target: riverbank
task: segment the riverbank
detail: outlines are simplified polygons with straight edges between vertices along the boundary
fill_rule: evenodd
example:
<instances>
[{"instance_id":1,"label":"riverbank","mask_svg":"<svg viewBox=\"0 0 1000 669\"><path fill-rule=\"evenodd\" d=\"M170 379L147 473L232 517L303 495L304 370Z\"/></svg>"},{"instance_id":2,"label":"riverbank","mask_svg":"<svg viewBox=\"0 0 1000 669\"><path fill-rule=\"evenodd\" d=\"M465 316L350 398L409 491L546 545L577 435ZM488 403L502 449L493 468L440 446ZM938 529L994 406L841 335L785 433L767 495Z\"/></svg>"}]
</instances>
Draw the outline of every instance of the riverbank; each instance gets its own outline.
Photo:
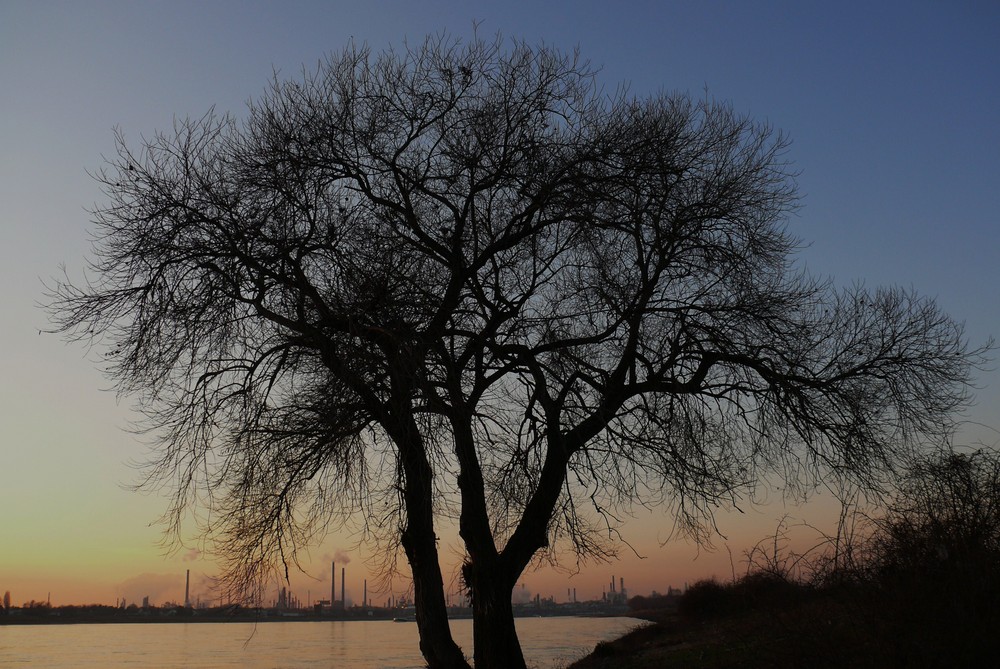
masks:
<instances>
[{"instance_id":1,"label":"riverbank","mask_svg":"<svg viewBox=\"0 0 1000 669\"><path fill-rule=\"evenodd\" d=\"M651 625L634 630L615 640L599 643L590 655L570 665L567 669L719 669L737 667L745 669L789 669L807 666L832 666L826 661L817 661L812 653L818 648L811 643L791 642L792 631L788 619L807 613L799 611L789 611L778 620L760 613L743 615L708 621L688 621L675 613L653 619ZM851 666L872 666L861 662ZM651 617L636 614L644 619Z\"/></svg>"},{"instance_id":2,"label":"riverbank","mask_svg":"<svg viewBox=\"0 0 1000 669\"><path fill-rule=\"evenodd\" d=\"M632 616L648 621L652 624L634 629L620 638L599 643L591 654L570 665L566 669L657 669L675 667L695 667L734 666L704 663L706 651L713 655L725 644L724 639L727 635L716 629L689 624L676 613L635 612Z\"/></svg>"},{"instance_id":3,"label":"riverbank","mask_svg":"<svg viewBox=\"0 0 1000 669\"><path fill-rule=\"evenodd\" d=\"M640 628L612 641L599 643L591 654L571 665L566 669L718 669L738 667L742 669L796 669L802 667L882 667L879 653L871 653L866 647L868 640L858 638L846 618L850 612L845 609L838 611L828 602L813 601L777 609L770 608L708 618L689 618L676 613L638 612L633 616L651 621L651 625Z\"/></svg>"},{"instance_id":4,"label":"riverbank","mask_svg":"<svg viewBox=\"0 0 1000 669\"><path fill-rule=\"evenodd\" d=\"M884 602L885 593L845 589L834 592L811 594L799 599L742 610L691 616L674 612L632 613L633 617L650 620L653 624L632 631L615 640L598 643L590 655L570 665L568 669L797 669L804 667L819 669L847 667L869 669L890 667L939 668L993 666L1000 651L1000 639L995 635L997 612L971 618L949 612L944 608L914 601L908 616Z\"/></svg>"}]
</instances>

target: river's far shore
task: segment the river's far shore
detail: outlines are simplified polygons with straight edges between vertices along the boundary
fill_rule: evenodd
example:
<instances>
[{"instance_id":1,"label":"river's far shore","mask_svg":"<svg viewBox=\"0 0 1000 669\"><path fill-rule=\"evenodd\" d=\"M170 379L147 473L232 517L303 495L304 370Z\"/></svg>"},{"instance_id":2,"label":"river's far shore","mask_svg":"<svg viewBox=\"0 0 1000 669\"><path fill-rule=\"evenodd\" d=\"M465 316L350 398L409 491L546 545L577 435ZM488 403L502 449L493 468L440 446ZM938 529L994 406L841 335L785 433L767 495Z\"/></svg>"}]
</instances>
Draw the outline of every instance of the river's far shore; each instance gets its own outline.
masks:
<instances>
[{"instance_id":1,"label":"river's far shore","mask_svg":"<svg viewBox=\"0 0 1000 669\"><path fill-rule=\"evenodd\" d=\"M0 626L31 625L204 623L328 622L333 621L394 621L402 623L415 623L413 608L357 607L333 611L255 609L234 606L202 609L180 607L123 609L107 606L67 606L23 611L16 608L15 613L5 614L0 609ZM539 609L526 607L515 609L514 618L536 618L559 617L595 618L635 617L622 611L622 607L564 607ZM449 611L449 620L470 620L473 616L471 608L453 607Z\"/></svg>"}]
</instances>

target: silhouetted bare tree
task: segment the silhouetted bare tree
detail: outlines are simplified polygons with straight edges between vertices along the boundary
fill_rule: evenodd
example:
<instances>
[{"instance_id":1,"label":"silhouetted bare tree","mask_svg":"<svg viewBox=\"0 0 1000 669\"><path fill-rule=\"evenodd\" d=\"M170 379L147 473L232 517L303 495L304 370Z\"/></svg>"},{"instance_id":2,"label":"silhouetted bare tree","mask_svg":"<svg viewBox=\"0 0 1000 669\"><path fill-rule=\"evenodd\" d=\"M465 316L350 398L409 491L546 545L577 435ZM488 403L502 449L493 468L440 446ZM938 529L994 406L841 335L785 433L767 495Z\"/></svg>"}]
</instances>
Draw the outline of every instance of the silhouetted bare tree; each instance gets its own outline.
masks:
<instances>
[{"instance_id":1,"label":"silhouetted bare tree","mask_svg":"<svg viewBox=\"0 0 1000 669\"><path fill-rule=\"evenodd\" d=\"M475 663L479 669L524 667L512 619L511 590L531 561L567 545L582 555L608 556L619 517L635 504L667 505L686 530L700 535L718 504L734 503L770 473L795 481L832 472L870 486L919 438L948 431L951 412L962 404L972 358L959 327L930 301L898 290L840 292L795 270L790 261L797 244L782 224L797 198L782 136L714 101L664 94L641 99L602 91L585 62L547 48L433 37L420 46L376 55L352 46L298 81L278 82L239 119L212 114L184 122L133 149L118 135L118 157L97 175L109 200L95 211L96 241L90 283L61 282L52 306L62 333L107 346L108 371L122 394L137 398L161 447L150 481L175 487L174 521L191 508L207 508L204 529L227 561L228 575L244 585L296 560L296 551L334 524L355 519L373 540L402 547L412 571L422 651L431 668L469 666L449 633L434 522L456 517L467 554L462 574L474 605Z\"/></svg>"}]
</instances>

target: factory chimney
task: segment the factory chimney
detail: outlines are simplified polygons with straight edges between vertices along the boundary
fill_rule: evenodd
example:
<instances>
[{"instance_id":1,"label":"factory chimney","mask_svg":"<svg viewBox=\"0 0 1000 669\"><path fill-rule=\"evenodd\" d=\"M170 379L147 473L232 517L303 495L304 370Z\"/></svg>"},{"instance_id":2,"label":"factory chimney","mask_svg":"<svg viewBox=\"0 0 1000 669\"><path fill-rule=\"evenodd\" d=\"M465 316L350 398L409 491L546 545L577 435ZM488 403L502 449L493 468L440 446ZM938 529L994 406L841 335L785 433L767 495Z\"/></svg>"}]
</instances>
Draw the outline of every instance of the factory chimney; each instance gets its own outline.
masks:
<instances>
[{"instance_id":1,"label":"factory chimney","mask_svg":"<svg viewBox=\"0 0 1000 669\"><path fill-rule=\"evenodd\" d=\"M184 608L190 608L189 585L190 587L190 568L186 572L186 584L185 589Z\"/></svg>"},{"instance_id":2,"label":"factory chimney","mask_svg":"<svg viewBox=\"0 0 1000 669\"><path fill-rule=\"evenodd\" d=\"M331 590L330 607L332 612L335 607L336 597L335 595L336 591L335 587L336 579L335 562L331 562Z\"/></svg>"},{"instance_id":3,"label":"factory chimney","mask_svg":"<svg viewBox=\"0 0 1000 669\"><path fill-rule=\"evenodd\" d=\"M368 604L367 595L367 581L368 580L364 579L363 602L362 601L363 607L367 608Z\"/></svg>"},{"instance_id":4,"label":"factory chimney","mask_svg":"<svg viewBox=\"0 0 1000 669\"><path fill-rule=\"evenodd\" d=\"M343 609L346 610L345 585L344 581L345 579L345 568L342 568L341 579L341 604Z\"/></svg>"},{"instance_id":5,"label":"factory chimney","mask_svg":"<svg viewBox=\"0 0 1000 669\"><path fill-rule=\"evenodd\" d=\"M623 577L620 577L619 582L619 592L624 595L625 591L624 586Z\"/></svg>"}]
</instances>

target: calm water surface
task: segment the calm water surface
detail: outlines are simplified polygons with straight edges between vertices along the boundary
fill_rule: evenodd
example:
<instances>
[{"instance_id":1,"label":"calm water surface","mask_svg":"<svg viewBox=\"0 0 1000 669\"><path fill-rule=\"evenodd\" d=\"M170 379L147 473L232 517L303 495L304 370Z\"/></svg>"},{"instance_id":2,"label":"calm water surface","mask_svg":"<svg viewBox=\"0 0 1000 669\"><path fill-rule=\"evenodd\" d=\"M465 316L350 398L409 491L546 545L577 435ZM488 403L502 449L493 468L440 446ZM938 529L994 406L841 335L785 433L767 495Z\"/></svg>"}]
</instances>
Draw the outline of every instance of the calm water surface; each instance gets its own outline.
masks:
<instances>
[{"instance_id":1,"label":"calm water surface","mask_svg":"<svg viewBox=\"0 0 1000 669\"><path fill-rule=\"evenodd\" d=\"M199 623L0 626L0 667L43 667L50 669L93 667L116 669L125 667L202 668L245 667L255 669L287 669L299 667L315 667L374 669L414 669L424 666L418 648L416 624L387 621L331 621L325 622ZM560 668L591 651L597 642L615 638L644 623L631 618L519 618L516 626L529 666L541 669ZM472 651L472 620L457 620L450 623L457 642L470 656Z\"/></svg>"}]
</instances>

